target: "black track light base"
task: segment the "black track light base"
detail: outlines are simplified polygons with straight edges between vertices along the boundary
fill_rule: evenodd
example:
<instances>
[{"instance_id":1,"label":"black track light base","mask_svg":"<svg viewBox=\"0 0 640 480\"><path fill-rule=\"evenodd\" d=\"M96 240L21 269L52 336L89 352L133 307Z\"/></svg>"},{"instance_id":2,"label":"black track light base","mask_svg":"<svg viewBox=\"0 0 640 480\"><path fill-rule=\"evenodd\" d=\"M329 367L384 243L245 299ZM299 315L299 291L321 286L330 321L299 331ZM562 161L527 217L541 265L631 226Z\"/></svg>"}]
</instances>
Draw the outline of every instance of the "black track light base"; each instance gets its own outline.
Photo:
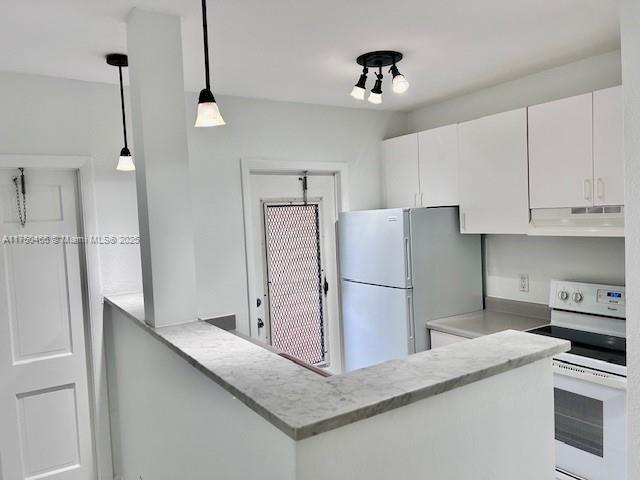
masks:
<instances>
[{"instance_id":1,"label":"black track light base","mask_svg":"<svg viewBox=\"0 0 640 480\"><path fill-rule=\"evenodd\" d=\"M389 66L399 62L403 57L402 53L394 51L375 51L360 55L357 59L358 64L364 67L371 67L375 68Z\"/></svg>"},{"instance_id":2,"label":"black track light base","mask_svg":"<svg viewBox=\"0 0 640 480\"><path fill-rule=\"evenodd\" d=\"M128 67L128 58L126 54L114 53L106 55L106 61L109 65L117 67Z\"/></svg>"}]
</instances>

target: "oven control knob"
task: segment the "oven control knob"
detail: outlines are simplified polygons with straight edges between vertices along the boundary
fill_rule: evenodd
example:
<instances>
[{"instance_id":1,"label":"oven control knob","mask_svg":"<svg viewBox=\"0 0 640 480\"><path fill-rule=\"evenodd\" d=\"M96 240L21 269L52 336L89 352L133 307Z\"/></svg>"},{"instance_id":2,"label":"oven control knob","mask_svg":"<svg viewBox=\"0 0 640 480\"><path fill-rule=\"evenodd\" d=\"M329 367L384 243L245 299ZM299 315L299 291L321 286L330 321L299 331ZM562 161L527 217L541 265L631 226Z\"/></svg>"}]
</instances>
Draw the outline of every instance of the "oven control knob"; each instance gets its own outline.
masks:
<instances>
[{"instance_id":1,"label":"oven control knob","mask_svg":"<svg viewBox=\"0 0 640 480\"><path fill-rule=\"evenodd\" d=\"M569 297L569 295L567 291L565 290L561 290L563 291L558 292L558 298L563 301L566 301Z\"/></svg>"},{"instance_id":2,"label":"oven control knob","mask_svg":"<svg viewBox=\"0 0 640 480\"><path fill-rule=\"evenodd\" d=\"M581 302L583 300L583 296L582 293L578 292L574 292L572 296L573 301L577 303Z\"/></svg>"}]
</instances>

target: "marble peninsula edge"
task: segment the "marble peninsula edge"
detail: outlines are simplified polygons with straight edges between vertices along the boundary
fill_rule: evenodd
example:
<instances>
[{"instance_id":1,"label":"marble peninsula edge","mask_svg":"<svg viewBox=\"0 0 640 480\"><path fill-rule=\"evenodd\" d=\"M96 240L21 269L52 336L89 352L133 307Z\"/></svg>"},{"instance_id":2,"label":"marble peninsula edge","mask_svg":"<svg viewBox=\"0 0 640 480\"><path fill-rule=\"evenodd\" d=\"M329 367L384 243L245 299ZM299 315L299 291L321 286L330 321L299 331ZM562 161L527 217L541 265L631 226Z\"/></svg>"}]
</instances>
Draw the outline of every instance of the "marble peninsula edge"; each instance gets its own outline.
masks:
<instances>
[{"instance_id":1,"label":"marble peninsula edge","mask_svg":"<svg viewBox=\"0 0 640 480\"><path fill-rule=\"evenodd\" d=\"M455 344L335 376L324 378L264 348L222 329L201 321L157 328L150 327L144 321L143 294L128 294L105 297L106 304L122 313L135 324L160 341L216 383L294 440L301 440L509 371L569 350L570 345L567 341L510 330Z\"/></svg>"}]
</instances>

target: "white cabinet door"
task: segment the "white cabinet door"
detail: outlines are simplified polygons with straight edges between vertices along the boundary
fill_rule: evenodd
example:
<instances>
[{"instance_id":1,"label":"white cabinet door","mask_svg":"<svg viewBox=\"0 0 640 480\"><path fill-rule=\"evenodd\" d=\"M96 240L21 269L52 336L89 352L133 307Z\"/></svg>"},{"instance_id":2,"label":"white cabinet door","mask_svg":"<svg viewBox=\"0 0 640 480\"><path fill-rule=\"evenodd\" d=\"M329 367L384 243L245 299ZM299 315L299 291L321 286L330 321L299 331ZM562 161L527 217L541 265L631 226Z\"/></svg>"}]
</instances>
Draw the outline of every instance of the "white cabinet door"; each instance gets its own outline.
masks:
<instances>
[{"instance_id":1,"label":"white cabinet door","mask_svg":"<svg viewBox=\"0 0 640 480\"><path fill-rule=\"evenodd\" d=\"M418 147L418 134L411 134L383 141L383 169L386 199L385 204L387 208L411 208L419 205Z\"/></svg>"},{"instance_id":2,"label":"white cabinet door","mask_svg":"<svg viewBox=\"0 0 640 480\"><path fill-rule=\"evenodd\" d=\"M459 205L458 192L458 142L457 125L454 124L418 133L419 149L419 166L421 201L422 206L429 207Z\"/></svg>"},{"instance_id":3,"label":"white cabinet door","mask_svg":"<svg viewBox=\"0 0 640 480\"><path fill-rule=\"evenodd\" d=\"M531 208L582 207L591 206L593 202L592 121L592 94L590 93L529 107L528 111L529 127L529 171Z\"/></svg>"},{"instance_id":4,"label":"white cabinet door","mask_svg":"<svg viewBox=\"0 0 640 480\"><path fill-rule=\"evenodd\" d=\"M623 138L622 87L619 86L594 92L593 97L593 165L595 192L594 205L624 205L624 173Z\"/></svg>"},{"instance_id":5,"label":"white cabinet door","mask_svg":"<svg viewBox=\"0 0 640 480\"><path fill-rule=\"evenodd\" d=\"M523 234L527 233L529 218L527 165L527 122L526 109L523 108L459 124L459 188L461 233L502 233Z\"/></svg>"}]
</instances>

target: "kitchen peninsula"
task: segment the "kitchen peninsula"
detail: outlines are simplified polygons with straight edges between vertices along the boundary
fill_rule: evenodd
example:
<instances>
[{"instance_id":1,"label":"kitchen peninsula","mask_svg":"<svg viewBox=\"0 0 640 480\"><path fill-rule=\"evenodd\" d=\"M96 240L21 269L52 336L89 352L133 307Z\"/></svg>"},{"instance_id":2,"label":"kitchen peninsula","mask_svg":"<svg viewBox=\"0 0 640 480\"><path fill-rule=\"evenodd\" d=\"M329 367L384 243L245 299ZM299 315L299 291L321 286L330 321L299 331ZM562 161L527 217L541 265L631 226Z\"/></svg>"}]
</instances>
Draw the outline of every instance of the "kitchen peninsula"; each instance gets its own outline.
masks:
<instances>
[{"instance_id":1,"label":"kitchen peninsula","mask_svg":"<svg viewBox=\"0 0 640 480\"><path fill-rule=\"evenodd\" d=\"M172 479L176 478L273 479L284 480L417 478L429 471L429 478L490 478L494 480L552 478L553 468L553 409L551 356L568 350L569 342L513 331L507 331L326 378L301 367L234 334L201 321L158 328L149 327L144 321L142 294L111 297L105 300L105 327L111 418L116 472L124 478ZM507 466L500 460L505 454L514 460Z\"/></svg>"}]
</instances>

